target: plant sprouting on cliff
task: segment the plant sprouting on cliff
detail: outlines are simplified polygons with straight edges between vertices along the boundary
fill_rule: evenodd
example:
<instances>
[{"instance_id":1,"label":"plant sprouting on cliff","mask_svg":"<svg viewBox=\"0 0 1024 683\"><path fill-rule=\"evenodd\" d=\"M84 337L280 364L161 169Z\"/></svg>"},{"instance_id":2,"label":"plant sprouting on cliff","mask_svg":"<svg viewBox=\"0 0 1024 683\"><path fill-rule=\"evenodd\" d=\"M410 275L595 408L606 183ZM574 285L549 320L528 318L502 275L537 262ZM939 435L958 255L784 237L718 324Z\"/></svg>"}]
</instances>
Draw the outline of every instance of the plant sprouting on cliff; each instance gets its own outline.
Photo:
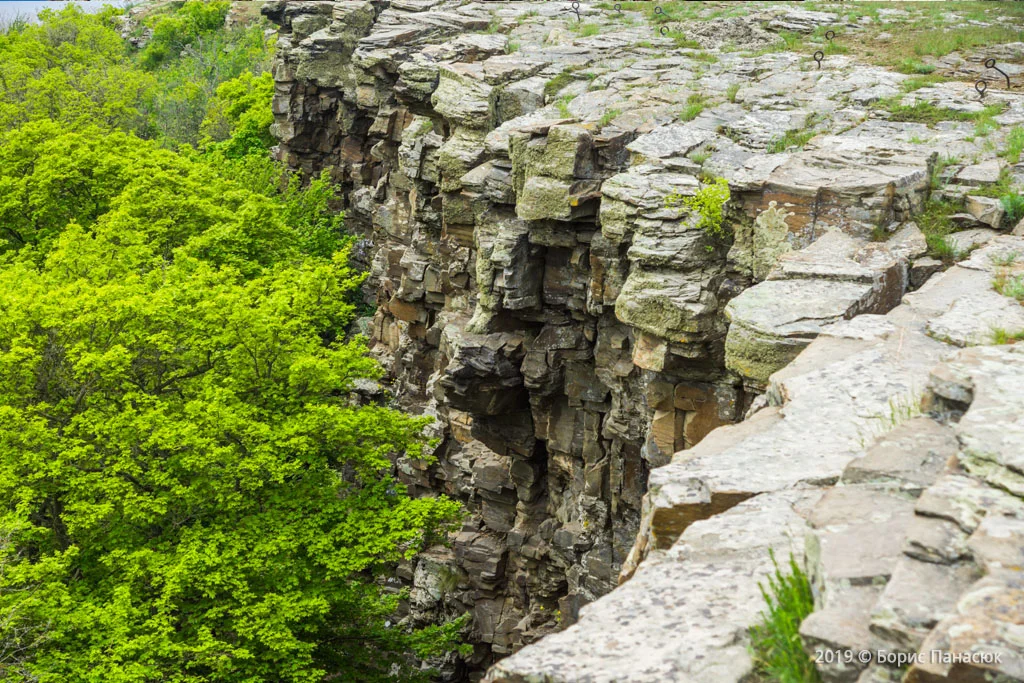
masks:
<instances>
[{"instance_id":1,"label":"plant sprouting on cliff","mask_svg":"<svg viewBox=\"0 0 1024 683\"><path fill-rule=\"evenodd\" d=\"M726 238L726 232L724 226L724 208L730 197L728 181L724 178L718 177L705 184L691 196L686 196L678 194L671 194L666 199L666 206L677 206L681 204L698 214L697 228L704 230L710 236L720 239Z\"/></svg>"},{"instance_id":2,"label":"plant sprouting on cliff","mask_svg":"<svg viewBox=\"0 0 1024 683\"><path fill-rule=\"evenodd\" d=\"M800 624L814 609L813 597L809 581L805 573L791 554L787 573L779 566L773 551L769 552L775 572L767 577L768 585L759 584L767 608L762 613L762 622L750 629L752 653L756 670L768 680L779 683L819 683L820 679L812 660L804 651L799 633Z\"/></svg>"}]
</instances>

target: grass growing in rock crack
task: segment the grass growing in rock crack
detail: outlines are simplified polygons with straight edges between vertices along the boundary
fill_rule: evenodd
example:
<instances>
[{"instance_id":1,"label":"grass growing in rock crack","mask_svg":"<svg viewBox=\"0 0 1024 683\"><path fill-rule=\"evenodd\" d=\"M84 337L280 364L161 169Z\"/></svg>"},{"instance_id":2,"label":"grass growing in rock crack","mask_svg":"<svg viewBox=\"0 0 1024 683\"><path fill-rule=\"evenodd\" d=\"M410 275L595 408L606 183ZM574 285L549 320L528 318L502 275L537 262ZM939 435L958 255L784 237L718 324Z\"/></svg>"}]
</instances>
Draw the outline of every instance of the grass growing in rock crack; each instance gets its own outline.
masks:
<instances>
[{"instance_id":1,"label":"grass growing in rock crack","mask_svg":"<svg viewBox=\"0 0 1024 683\"><path fill-rule=\"evenodd\" d=\"M906 79L900 85L902 91L906 93L912 92L922 88L934 85L939 83L948 81L950 79L938 74L928 74L926 75L921 75Z\"/></svg>"},{"instance_id":2,"label":"grass growing in rock crack","mask_svg":"<svg viewBox=\"0 0 1024 683\"><path fill-rule=\"evenodd\" d=\"M1010 332L1002 328L996 328L992 330L992 343L998 345L1014 344L1019 341L1024 341L1024 330L1021 330Z\"/></svg>"},{"instance_id":3,"label":"grass growing in rock crack","mask_svg":"<svg viewBox=\"0 0 1024 683\"><path fill-rule=\"evenodd\" d=\"M1016 275L1018 276L1009 276L1002 279L997 279L995 286L996 291L1003 295L1016 299L1018 301L1024 301L1024 276Z\"/></svg>"},{"instance_id":4,"label":"grass growing in rock crack","mask_svg":"<svg viewBox=\"0 0 1024 683\"><path fill-rule=\"evenodd\" d=\"M698 51L685 55L688 57L698 62L711 64L719 62L719 58L716 54L711 52Z\"/></svg>"},{"instance_id":5,"label":"grass growing in rock crack","mask_svg":"<svg viewBox=\"0 0 1024 683\"><path fill-rule=\"evenodd\" d=\"M790 554L787 574L779 565L773 551L769 551L774 570L767 578L768 585L758 583L767 608L762 613L762 622L750 629L752 655L756 669L769 680L781 683L818 683L820 679L811 659L803 650L799 631L800 623L814 610L813 597L809 581L803 569Z\"/></svg>"},{"instance_id":6,"label":"grass growing in rock crack","mask_svg":"<svg viewBox=\"0 0 1024 683\"><path fill-rule=\"evenodd\" d=\"M1014 164L1020 161L1022 152L1024 152L1024 127L1018 126L1008 132L1006 140L1006 146L1001 155L1007 162Z\"/></svg>"},{"instance_id":7,"label":"grass growing in rock crack","mask_svg":"<svg viewBox=\"0 0 1024 683\"><path fill-rule=\"evenodd\" d=\"M686 122L695 119L704 109L706 105L706 99L702 94L694 93L688 97L686 106L680 114L680 120Z\"/></svg>"},{"instance_id":8,"label":"grass growing in rock crack","mask_svg":"<svg viewBox=\"0 0 1024 683\"><path fill-rule=\"evenodd\" d=\"M812 115L807 118L804 129L800 130L790 130L785 132L782 136L771 141L766 148L767 153L779 153L793 149L798 150L802 149L810 139L814 137L817 133L812 127L816 121L816 117Z\"/></svg>"},{"instance_id":9,"label":"grass growing in rock crack","mask_svg":"<svg viewBox=\"0 0 1024 683\"><path fill-rule=\"evenodd\" d=\"M581 37L589 37L599 35L601 27L596 23L590 23L582 24L578 23L571 28Z\"/></svg>"},{"instance_id":10,"label":"grass growing in rock crack","mask_svg":"<svg viewBox=\"0 0 1024 683\"><path fill-rule=\"evenodd\" d=\"M550 79L545 84L543 91L546 98L550 98L554 96L560 91L571 83L575 79L570 71L566 70Z\"/></svg>"},{"instance_id":11,"label":"grass growing in rock crack","mask_svg":"<svg viewBox=\"0 0 1024 683\"><path fill-rule=\"evenodd\" d=\"M929 255L942 261L947 264L954 263L961 255L946 238L954 231L954 226L949 216L958 212L959 207L953 203L946 201L932 200L927 203L921 214L914 218L925 237Z\"/></svg>"},{"instance_id":12,"label":"grass growing in rock crack","mask_svg":"<svg viewBox=\"0 0 1024 683\"><path fill-rule=\"evenodd\" d=\"M992 119L1004 111L1006 105L1000 104L989 105L979 112L964 112L938 107L927 101L921 100L909 105L904 105L900 102L902 96L878 101L878 108L888 112L890 121L924 123L930 125L943 121L967 121L988 126Z\"/></svg>"},{"instance_id":13,"label":"grass growing in rock crack","mask_svg":"<svg viewBox=\"0 0 1024 683\"><path fill-rule=\"evenodd\" d=\"M1006 213L1006 220L1011 223L1015 223L1024 217L1024 196L1016 193L1008 193L1000 197L1000 201Z\"/></svg>"},{"instance_id":14,"label":"grass growing in rock crack","mask_svg":"<svg viewBox=\"0 0 1024 683\"><path fill-rule=\"evenodd\" d=\"M727 100L731 103L735 103L737 100L737 95L741 85L740 83L732 83L727 89L725 95Z\"/></svg>"},{"instance_id":15,"label":"grass growing in rock crack","mask_svg":"<svg viewBox=\"0 0 1024 683\"><path fill-rule=\"evenodd\" d=\"M617 109L610 109L603 114L598 121L599 127L604 127L621 114L621 110Z\"/></svg>"},{"instance_id":16,"label":"grass growing in rock crack","mask_svg":"<svg viewBox=\"0 0 1024 683\"><path fill-rule=\"evenodd\" d=\"M1014 271L1013 267L1018 259L1015 251L992 259L995 270L992 283L995 290L1001 294L1015 299L1020 302L1024 302L1024 275Z\"/></svg>"},{"instance_id":17,"label":"grass growing in rock crack","mask_svg":"<svg viewBox=\"0 0 1024 683\"><path fill-rule=\"evenodd\" d=\"M929 190L932 192L936 191L945 181L944 175L947 168L958 163L959 159L954 156L938 156L934 164L931 172Z\"/></svg>"},{"instance_id":18,"label":"grass growing in rock crack","mask_svg":"<svg viewBox=\"0 0 1024 683\"><path fill-rule=\"evenodd\" d=\"M731 197L728 182L725 178L708 178L703 186L692 196L685 196L674 193L666 197L665 204L670 207L682 204L699 215L697 227L713 238L722 239L726 238L726 231L724 225L724 207Z\"/></svg>"},{"instance_id":19,"label":"grass growing in rock crack","mask_svg":"<svg viewBox=\"0 0 1024 683\"><path fill-rule=\"evenodd\" d=\"M556 107L559 113L562 118L571 118L573 117L569 109L568 104L576 97L573 95L566 95L556 100Z\"/></svg>"}]
</instances>

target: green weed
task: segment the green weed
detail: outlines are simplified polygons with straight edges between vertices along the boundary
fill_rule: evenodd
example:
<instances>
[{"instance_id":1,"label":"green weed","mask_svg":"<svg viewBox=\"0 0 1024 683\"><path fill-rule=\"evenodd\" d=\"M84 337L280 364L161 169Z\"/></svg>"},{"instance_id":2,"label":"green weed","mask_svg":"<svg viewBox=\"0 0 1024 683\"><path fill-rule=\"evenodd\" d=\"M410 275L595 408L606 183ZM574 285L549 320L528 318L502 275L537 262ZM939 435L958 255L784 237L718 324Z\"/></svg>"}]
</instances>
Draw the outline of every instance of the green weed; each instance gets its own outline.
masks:
<instances>
[{"instance_id":1,"label":"green weed","mask_svg":"<svg viewBox=\"0 0 1024 683\"><path fill-rule=\"evenodd\" d=\"M1021 159L1021 155L1024 150L1024 127L1018 126L1008 132L1006 146L1001 156L1008 162L1012 164L1018 163Z\"/></svg>"},{"instance_id":2,"label":"green weed","mask_svg":"<svg viewBox=\"0 0 1024 683\"><path fill-rule=\"evenodd\" d=\"M601 127L604 127L622 113L619 109L612 109L607 111L602 115L598 121L598 125Z\"/></svg>"},{"instance_id":3,"label":"green weed","mask_svg":"<svg viewBox=\"0 0 1024 683\"><path fill-rule=\"evenodd\" d=\"M767 608L762 613L762 622L750 629L752 654L756 670L768 680L784 683L818 683L820 679L811 658L804 652L799 632L800 623L814 610L813 594L805 572L790 554L788 573L784 573L777 561L773 551L769 551L774 570L767 578L768 586L758 583Z\"/></svg>"},{"instance_id":4,"label":"green weed","mask_svg":"<svg viewBox=\"0 0 1024 683\"><path fill-rule=\"evenodd\" d=\"M704 110L706 103L704 96L695 93L688 96L687 104L680 115L680 120L686 122L694 119Z\"/></svg>"}]
</instances>

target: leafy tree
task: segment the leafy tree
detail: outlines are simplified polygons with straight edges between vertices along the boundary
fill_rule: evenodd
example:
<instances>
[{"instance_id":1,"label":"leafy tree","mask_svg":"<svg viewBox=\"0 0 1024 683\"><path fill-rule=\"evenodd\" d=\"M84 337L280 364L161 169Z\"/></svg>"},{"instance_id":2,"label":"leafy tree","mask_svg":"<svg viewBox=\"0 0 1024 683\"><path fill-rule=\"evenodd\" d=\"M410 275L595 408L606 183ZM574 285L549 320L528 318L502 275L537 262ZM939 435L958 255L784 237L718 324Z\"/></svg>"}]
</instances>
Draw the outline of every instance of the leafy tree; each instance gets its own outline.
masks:
<instances>
[{"instance_id":1,"label":"leafy tree","mask_svg":"<svg viewBox=\"0 0 1024 683\"><path fill-rule=\"evenodd\" d=\"M223 0L217 0L209 2L187 1L175 12L154 14L146 23L153 33L141 55L140 60L143 66L150 68L157 66L173 55L178 54L189 45L205 35L213 34L223 27L230 8L230 2Z\"/></svg>"},{"instance_id":2,"label":"leafy tree","mask_svg":"<svg viewBox=\"0 0 1024 683\"><path fill-rule=\"evenodd\" d=\"M275 142L269 128L274 122L271 104L274 92L273 76L268 71L256 77L250 72L245 72L236 78L226 81L219 86L202 125L202 130L211 142L220 143L217 147L226 157L235 158L265 151Z\"/></svg>"},{"instance_id":3,"label":"leafy tree","mask_svg":"<svg viewBox=\"0 0 1024 683\"><path fill-rule=\"evenodd\" d=\"M382 680L414 680L424 675L408 665L410 652L435 653L450 646L463 621L415 632L388 623L399 600L377 581L396 562L439 538L458 517L458 504L443 498L411 499L392 475L392 457L399 452L423 458L422 419L352 399L356 380L380 376L359 339L344 340L341 331L354 314L350 296L362 279L347 266L347 254L304 238L292 201L304 192L269 181L262 191L223 176L209 156L171 152L127 134L91 129L65 132L56 124L37 121L0 139L0 221L7 247L0 264L0 653L0 680L140 682ZM245 163L214 155L222 164Z\"/></svg>"},{"instance_id":4,"label":"leafy tree","mask_svg":"<svg viewBox=\"0 0 1024 683\"><path fill-rule=\"evenodd\" d=\"M260 24L228 28L223 27L230 2L190 1L155 10L144 20L153 33L145 48L138 52L122 39L118 12L112 8L91 16L70 5L61 11L43 10L38 25L19 23L0 31L0 132L40 119L60 122L71 129L98 125L109 130L131 131L142 137L160 139L168 147L199 142L200 126L220 84L246 73L257 74L268 69L271 46Z\"/></svg>"},{"instance_id":5,"label":"leafy tree","mask_svg":"<svg viewBox=\"0 0 1024 683\"><path fill-rule=\"evenodd\" d=\"M0 130L6 130L34 120L48 119L72 126L82 124L134 130L143 133L149 130L149 114L157 81L152 75L135 67L131 62L128 48L113 25L109 11L90 17L72 6L62 11L44 10L40 13L40 23L15 26L0 34Z\"/></svg>"}]
</instances>

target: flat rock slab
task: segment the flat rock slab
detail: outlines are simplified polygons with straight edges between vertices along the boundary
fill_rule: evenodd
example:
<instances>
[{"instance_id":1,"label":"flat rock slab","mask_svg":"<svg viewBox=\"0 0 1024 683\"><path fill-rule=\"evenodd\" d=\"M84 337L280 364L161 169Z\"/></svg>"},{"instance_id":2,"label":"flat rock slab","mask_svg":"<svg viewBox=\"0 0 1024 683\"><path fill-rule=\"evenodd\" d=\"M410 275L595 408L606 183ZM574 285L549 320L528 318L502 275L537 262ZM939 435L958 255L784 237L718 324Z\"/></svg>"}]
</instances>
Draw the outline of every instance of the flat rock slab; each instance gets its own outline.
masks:
<instances>
[{"instance_id":1,"label":"flat rock slab","mask_svg":"<svg viewBox=\"0 0 1024 683\"><path fill-rule=\"evenodd\" d=\"M745 186L757 193L742 198L752 216L768 207L769 201L776 201L780 207L794 214L788 221L798 246L805 246L829 229L838 229L858 237L867 237L874 226L887 223L895 215L909 221L911 208L920 206L926 196L933 155L922 148L881 137L818 136L803 151L792 154L781 164L774 168L758 188Z\"/></svg>"},{"instance_id":2,"label":"flat rock slab","mask_svg":"<svg viewBox=\"0 0 1024 683\"><path fill-rule=\"evenodd\" d=\"M993 239L939 277L932 277L917 291L904 296L903 301L917 318L926 320L927 332L932 337L957 346L967 346L992 343L997 328L1010 333L1024 330L1024 309L1013 299L1000 295L993 287L998 262L1013 253L1024 253L1024 239L1013 236L1000 236Z\"/></svg>"},{"instance_id":3,"label":"flat rock slab","mask_svg":"<svg viewBox=\"0 0 1024 683\"><path fill-rule=\"evenodd\" d=\"M764 603L758 587L773 569L767 552L771 547L779 558L801 555L805 513L821 494L813 490L795 490L755 497L718 516L692 525L672 549L650 556L631 579L610 594L583 608L579 622L565 631L549 636L494 665L483 680L492 683L524 683L532 680L547 683L619 683L660 681L684 683L724 683L743 680L752 673L752 663L747 648L747 629L758 621Z\"/></svg>"},{"instance_id":4,"label":"flat rock slab","mask_svg":"<svg viewBox=\"0 0 1024 683\"><path fill-rule=\"evenodd\" d=\"M894 405L912 404L927 381L929 371L949 347L926 337L921 332L889 324L885 317L868 315L828 328L824 336L819 336L796 361L773 377L768 393L776 407L755 424L757 413L745 423L715 432L691 449L677 453L669 465L652 470L649 480L649 497L652 502L653 533L660 539L669 537L708 512L757 494L796 486L834 483L850 461L862 453L866 442L891 430Z\"/></svg>"},{"instance_id":5,"label":"flat rock slab","mask_svg":"<svg viewBox=\"0 0 1024 683\"><path fill-rule=\"evenodd\" d=\"M870 627L875 636L887 649L908 653L917 652L930 631L942 619L954 614L957 598L977 577L976 569L968 563L952 566L925 562L904 556L899 561L880 598L869 611Z\"/></svg>"},{"instance_id":6,"label":"flat rock slab","mask_svg":"<svg viewBox=\"0 0 1024 683\"><path fill-rule=\"evenodd\" d=\"M786 366L828 324L858 314L872 293L872 286L868 283L817 280L770 280L751 287L730 301L724 312L731 323L726 342L726 367L757 383L765 384L772 373Z\"/></svg>"},{"instance_id":7,"label":"flat rock slab","mask_svg":"<svg viewBox=\"0 0 1024 683\"><path fill-rule=\"evenodd\" d=\"M888 580L902 552L903 538L914 515L913 499L899 493L865 484L832 487L821 499L808 520L807 561L810 578L818 590L821 602L826 608L841 600L841 595L852 586L867 586L883 584Z\"/></svg>"},{"instance_id":8,"label":"flat rock slab","mask_svg":"<svg viewBox=\"0 0 1024 683\"><path fill-rule=\"evenodd\" d=\"M975 347L962 350L942 368L933 374L932 386L948 394L970 395L970 409L955 427L962 448L960 459L963 468L990 484L1024 498L1024 417L1024 345L1010 345L997 347Z\"/></svg>"},{"instance_id":9,"label":"flat rock slab","mask_svg":"<svg viewBox=\"0 0 1024 683\"><path fill-rule=\"evenodd\" d=\"M847 484L867 483L890 485L912 494L918 494L937 479L947 463L958 452L958 444L953 429L927 417L916 417L898 426L874 444L863 457L855 459L844 470L842 481Z\"/></svg>"}]
</instances>

